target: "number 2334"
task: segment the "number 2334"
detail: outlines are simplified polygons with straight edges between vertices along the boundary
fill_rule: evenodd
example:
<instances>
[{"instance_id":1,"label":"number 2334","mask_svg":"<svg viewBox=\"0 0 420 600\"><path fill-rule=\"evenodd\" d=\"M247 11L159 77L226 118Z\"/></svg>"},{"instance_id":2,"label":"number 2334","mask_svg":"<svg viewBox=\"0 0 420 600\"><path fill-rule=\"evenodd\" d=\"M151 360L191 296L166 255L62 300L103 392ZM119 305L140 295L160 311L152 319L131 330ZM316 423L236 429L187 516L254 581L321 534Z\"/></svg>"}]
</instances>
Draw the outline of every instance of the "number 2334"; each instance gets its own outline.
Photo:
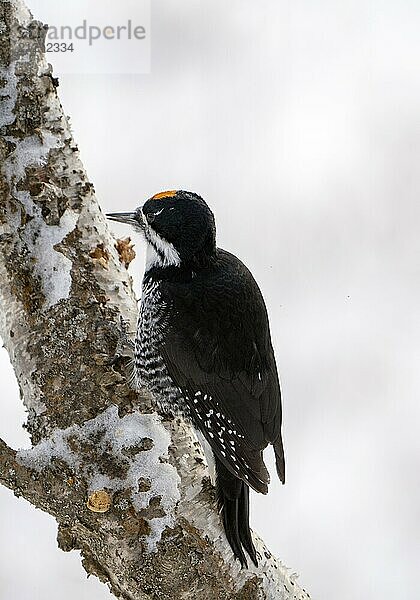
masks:
<instances>
[{"instance_id":1,"label":"number 2334","mask_svg":"<svg viewBox=\"0 0 420 600\"><path fill-rule=\"evenodd\" d=\"M46 52L73 52L74 50L73 43L68 44L66 43L47 43L46 46Z\"/></svg>"}]
</instances>

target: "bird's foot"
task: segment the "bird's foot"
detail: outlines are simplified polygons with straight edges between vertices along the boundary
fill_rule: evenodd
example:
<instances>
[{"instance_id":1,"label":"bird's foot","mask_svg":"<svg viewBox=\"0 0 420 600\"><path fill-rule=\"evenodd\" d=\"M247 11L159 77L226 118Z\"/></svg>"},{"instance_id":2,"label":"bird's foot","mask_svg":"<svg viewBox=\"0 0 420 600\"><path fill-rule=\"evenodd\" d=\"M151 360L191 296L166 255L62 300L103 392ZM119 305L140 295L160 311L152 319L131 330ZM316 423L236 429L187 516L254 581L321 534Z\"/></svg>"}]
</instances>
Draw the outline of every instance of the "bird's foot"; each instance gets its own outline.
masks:
<instances>
[{"instance_id":1,"label":"bird's foot","mask_svg":"<svg viewBox=\"0 0 420 600\"><path fill-rule=\"evenodd\" d=\"M134 355L134 341L130 338L129 333L129 323L120 316L120 329L119 336L115 350L113 356L109 359L109 363L111 366L116 364L121 358L126 357L133 359Z\"/></svg>"}]
</instances>

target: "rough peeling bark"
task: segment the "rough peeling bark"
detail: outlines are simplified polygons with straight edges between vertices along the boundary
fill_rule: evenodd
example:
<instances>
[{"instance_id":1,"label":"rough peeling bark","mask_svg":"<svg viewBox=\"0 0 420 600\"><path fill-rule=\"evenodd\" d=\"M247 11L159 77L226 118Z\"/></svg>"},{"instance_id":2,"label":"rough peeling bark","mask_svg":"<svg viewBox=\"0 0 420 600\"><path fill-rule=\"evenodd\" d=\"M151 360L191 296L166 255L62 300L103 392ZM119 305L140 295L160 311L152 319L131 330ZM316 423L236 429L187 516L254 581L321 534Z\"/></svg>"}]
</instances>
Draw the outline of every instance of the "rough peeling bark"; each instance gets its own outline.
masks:
<instances>
[{"instance_id":1,"label":"rough peeling bark","mask_svg":"<svg viewBox=\"0 0 420 600\"><path fill-rule=\"evenodd\" d=\"M134 253L126 240L117 242L110 233L79 158L79 154L57 96L57 82L44 58L45 26L34 20L21 0L0 0L0 165L0 333L7 348L28 414L27 426L34 450L17 453L0 440L0 482L58 520L58 546L65 551L80 549L85 570L107 584L116 597L133 600L154 599L302 599L310 597L296 584L296 578L257 540L261 567L241 571L225 541L201 450L189 426L178 419L169 421L164 415L153 416L153 401L144 394L137 394L127 384L124 361L112 366L109 362L117 344L121 315L135 328L136 304L127 267ZM145 428L140 438L131 425L137 421ZM158 531L154 550L152 536L158 522ZM154 491L163 487L170 498ZM141 468L145 463L148 469L146 478Z\"/></svg>"}]
</instances>

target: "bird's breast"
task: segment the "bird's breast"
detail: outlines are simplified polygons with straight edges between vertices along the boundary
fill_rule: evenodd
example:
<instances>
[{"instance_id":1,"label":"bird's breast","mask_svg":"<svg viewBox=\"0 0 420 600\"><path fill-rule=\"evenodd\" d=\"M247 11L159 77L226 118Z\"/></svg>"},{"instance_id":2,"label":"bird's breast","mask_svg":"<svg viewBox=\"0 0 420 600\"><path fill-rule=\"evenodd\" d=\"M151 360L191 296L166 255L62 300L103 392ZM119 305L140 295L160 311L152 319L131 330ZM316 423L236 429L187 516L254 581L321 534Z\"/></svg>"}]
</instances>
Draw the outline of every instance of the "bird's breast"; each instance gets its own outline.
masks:
<instances>
[{"instance_id":1,"label":"bird's breast","mask_svg":"<svg viewBox=\"0 0 420 600\"><path fill-rule=\"evenodd\" d=\"M161 409L172 414L183 413L182 406L181 392L170 376L163 358L161 350L169 318L168 305L163 301L160 287L158 282L147 282L143 286L135 343L135 367L137 384L137 388L146 388L153 394Z\"/></svg>"}]
</instances>

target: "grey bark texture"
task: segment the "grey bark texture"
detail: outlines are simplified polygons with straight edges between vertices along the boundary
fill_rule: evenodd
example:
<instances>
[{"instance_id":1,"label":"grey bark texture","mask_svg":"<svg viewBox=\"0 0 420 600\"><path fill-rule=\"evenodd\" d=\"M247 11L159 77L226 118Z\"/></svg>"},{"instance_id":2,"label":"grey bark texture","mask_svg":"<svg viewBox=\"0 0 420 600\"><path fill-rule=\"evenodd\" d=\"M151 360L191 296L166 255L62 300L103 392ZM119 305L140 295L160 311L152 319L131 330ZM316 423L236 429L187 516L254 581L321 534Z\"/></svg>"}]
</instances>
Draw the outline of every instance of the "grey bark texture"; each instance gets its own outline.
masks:
<instances>
[{"instance_id":1,"label":"grey bark texture","mask_svg":"<svg viewBox=\"0 0 420 600\"><path fill-rule=\"evenodd\" d=\"M0 333L8 351L28 414L27 428L33 442L32 450L16 452L0 440L0 483L58 520L58 545L63 551L81 550L83 568L109 586L114 596L129 600L164 599L306 599L310 596L297 585L296 578L256 539L261 566L242 571L225 540L201 448L187 423L156 414L152 399L134 391L128 385L123 361L112 367L109 363L118 341L121 315L135 328L137 307L126 266L133 256L129 243L113 239L86 175L57 95L57 83L44 57L45 25L35 20L21 0L0 0L0 164Z\"/></svg>"}]
</instances>

